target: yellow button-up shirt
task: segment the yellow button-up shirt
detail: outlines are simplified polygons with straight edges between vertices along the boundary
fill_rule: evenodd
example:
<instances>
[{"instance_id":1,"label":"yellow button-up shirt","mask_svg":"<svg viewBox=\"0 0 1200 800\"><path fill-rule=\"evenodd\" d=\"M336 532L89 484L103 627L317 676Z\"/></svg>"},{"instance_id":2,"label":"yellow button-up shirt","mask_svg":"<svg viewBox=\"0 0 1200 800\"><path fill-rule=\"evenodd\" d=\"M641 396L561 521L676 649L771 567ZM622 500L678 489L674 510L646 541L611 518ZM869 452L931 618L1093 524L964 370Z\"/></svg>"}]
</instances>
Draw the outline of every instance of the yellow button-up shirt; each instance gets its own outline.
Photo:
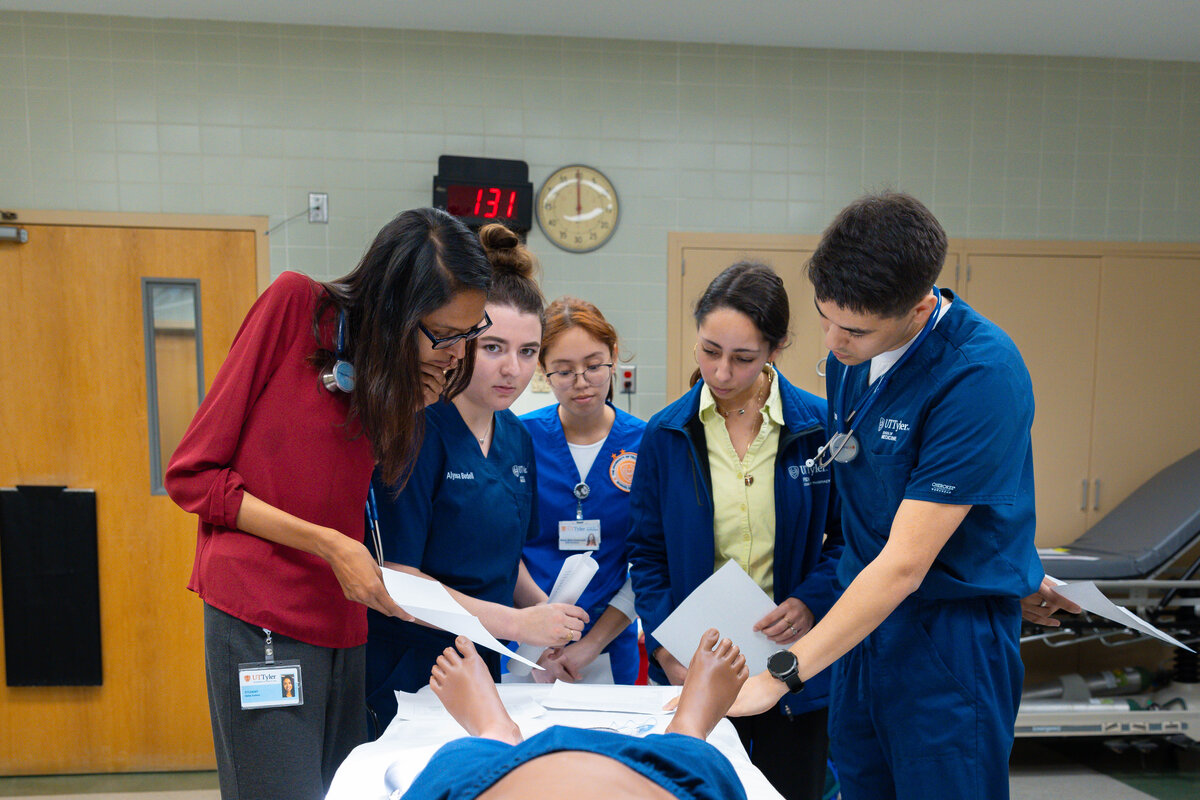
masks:
<instances>
[{"instance_id":1,"label":"yellow button-up shirt","mask_svg":"<svg viewBox=\"0 0 1200 800\"><path fill-rule=\"evenodd\" d=\"M717 411L715 400L706 385L701 389L699 415L706 438L714 505L715 570L734 559L769 596L773 597L773 564L776 517L774 503L774 477L780 430L783 424L782 402L776 374L765 405L760 413L763 419L758 435L751 443L744 458L739 459L734 449L723 418Z\"/></svg>"}]
</instances>

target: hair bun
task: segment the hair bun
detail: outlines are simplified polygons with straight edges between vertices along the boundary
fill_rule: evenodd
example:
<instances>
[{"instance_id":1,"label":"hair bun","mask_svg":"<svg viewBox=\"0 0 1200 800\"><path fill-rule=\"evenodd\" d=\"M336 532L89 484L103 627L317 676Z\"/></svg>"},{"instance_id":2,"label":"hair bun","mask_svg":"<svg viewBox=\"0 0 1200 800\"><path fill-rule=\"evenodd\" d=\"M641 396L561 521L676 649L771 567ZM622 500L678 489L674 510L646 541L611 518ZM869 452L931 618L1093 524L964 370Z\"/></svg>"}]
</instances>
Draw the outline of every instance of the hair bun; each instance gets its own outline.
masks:
<instances>
[{"instance_id":1,"label":"hair bun","mask_svg":"<svg viewBox=\"0 0 1200 800\"><path fill-rule=\"evenodd\" d=\"M480 230L480 239L489 261L498 275L510 274L525 278L532 279L536 266L536 262L531 252L523 245L518 236L504 225L497 223L490 223Z\"/></svg>"}]
</instances>

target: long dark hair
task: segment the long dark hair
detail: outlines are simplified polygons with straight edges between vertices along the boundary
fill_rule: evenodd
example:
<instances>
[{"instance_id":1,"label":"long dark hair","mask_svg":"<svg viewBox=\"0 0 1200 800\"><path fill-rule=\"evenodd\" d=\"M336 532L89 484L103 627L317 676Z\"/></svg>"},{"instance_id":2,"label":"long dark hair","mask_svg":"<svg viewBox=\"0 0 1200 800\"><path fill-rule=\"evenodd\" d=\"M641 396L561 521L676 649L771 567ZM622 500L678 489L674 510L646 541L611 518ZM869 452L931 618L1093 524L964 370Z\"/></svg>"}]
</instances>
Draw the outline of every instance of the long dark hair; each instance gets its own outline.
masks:
<instances>
[{"instance_id":1,"label":"long dark hair","mask_svg":"<svg viewBox=\"0 0 1200 800\"><path fill-rule=\"evenodd\" d=\"M693 316L698 327L712 311L727 307L748 317L766 341L771 352L787 343L790 318L790 307L787 293L782 280L772 268L766 264L747 260L738 262L725 269L710 283L696 303ZM701 374L697 367L691 378L690 385L694 385L700 378Z\"/></svg>"},{"instance_id":2,"label":"long dark hair","mask_svg":"<svg viewBox=\"0 0 1200 800\"><path fill-rule=\"evenodd\" d=\"M356 268L348 275L322 285L326 292L316 306L312 325L319 347L308 359L322 372L333 365L336 354L321 339L320 322L330 307L346 314L347 346L343 357L354 364L355 382L347 424L356 423L369 438L384 481L399 488L405 482L423 436L423 416L418 413L424 406L419 357L420 350L418 322L425 316L448 303L457 292L471 289L488 292L493 272L476 235L454 217L438 209L422 208L401 213L381 229ZM451 398L468 385L474 364L475 342L470 341L463 360L447 379L444 397Z\"/></svg>"}]
</instances>

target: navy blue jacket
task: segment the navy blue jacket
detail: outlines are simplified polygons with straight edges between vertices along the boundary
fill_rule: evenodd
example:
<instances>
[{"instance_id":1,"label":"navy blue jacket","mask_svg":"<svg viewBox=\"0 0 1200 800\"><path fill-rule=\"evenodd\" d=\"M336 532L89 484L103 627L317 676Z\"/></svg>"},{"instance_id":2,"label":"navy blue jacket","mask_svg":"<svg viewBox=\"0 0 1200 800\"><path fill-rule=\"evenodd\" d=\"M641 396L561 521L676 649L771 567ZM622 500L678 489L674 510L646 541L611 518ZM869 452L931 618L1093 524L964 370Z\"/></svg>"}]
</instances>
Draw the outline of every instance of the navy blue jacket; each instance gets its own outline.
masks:
<instances>
[{"instance_id":1,"label":"navy blue jacket","mask_svg":"<svg viewBox=\"0 0 1200 800\"><path fill-rule=\"evenodd\" d=\"M650 635L690 593L712 574L715 561L714 514L706 439L698 414L701 386L699 381L689 392L651 418L644 433L631 493L632 527L628 538L637 611L645 628L647 653L652 653L659 645ZM805 463L825 441L826 401L791 385L780 374L779 385L785 426L780 431L775 477L776 528L773 565L775 603L792 595L806 604L819 622L839 594L835 570L843 545L830 470L805 467ZM785 696L783 704L790 713L801 713L828 705L829 674L827 669L808 682L802 694ZM660 665L650 658L651 677L662 684L668 682Z\"/></svg>"}]
</instances>

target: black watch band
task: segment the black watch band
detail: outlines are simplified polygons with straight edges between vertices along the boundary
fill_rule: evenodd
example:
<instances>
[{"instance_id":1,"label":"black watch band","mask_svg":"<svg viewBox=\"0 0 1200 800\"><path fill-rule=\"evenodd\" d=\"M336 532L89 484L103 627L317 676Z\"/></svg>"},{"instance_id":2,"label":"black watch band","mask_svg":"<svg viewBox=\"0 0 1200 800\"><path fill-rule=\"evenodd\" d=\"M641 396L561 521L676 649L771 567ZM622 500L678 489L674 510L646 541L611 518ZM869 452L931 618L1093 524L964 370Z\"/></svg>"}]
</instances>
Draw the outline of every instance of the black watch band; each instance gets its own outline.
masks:
<instances>
[{"instance_id":1,"label":"black watch band","mask_svg":"<svg viewBox=\"0 0 1200 800\"><path fill-rule=\"evenodd\" d=\"M795 694L803 690L805 683L798 675L798 661L793 653L789 650L782 650L773 654L768 658L767 667L769 674L785 684L789 692Z\"/></svg>"}]
</instances>

